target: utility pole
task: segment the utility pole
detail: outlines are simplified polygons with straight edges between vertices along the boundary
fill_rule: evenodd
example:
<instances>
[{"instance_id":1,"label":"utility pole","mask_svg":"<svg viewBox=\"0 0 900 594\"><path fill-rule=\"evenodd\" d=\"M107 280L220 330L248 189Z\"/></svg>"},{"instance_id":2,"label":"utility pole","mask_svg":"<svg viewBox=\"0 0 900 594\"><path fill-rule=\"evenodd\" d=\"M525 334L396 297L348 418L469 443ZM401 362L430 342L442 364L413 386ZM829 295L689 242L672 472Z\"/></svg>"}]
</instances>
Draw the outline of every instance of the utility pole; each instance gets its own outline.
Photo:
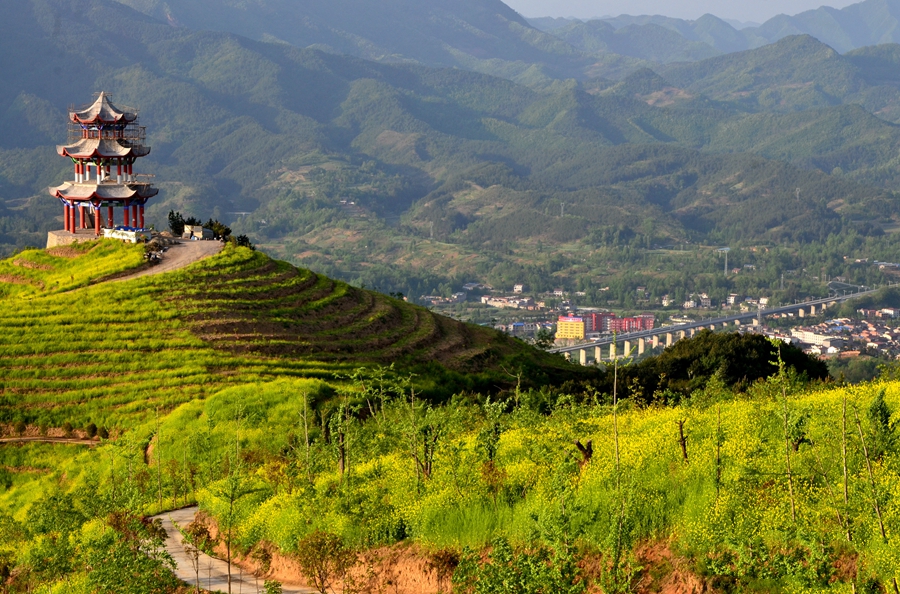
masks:
<instances>
[{"instance_id":1,"label":"utility pole","mask_svg":"<svg viewBox=\"0 0 900 594\"><path fill-rule=\"evenodd\" d=\"M561 202L561 211L560 216L561 218L564 217L564 209L565 203L563 202Z\"/></svg>"},{"instance_id":2,"label":"utility pole","mask_svg":"<svg viewBox=\"0 0 900 594\"><path fill-rule=\"evenodd\" d=\"M780 288L783 292L784 288L784 274L782 271L781 275L781 279Z\"/></svg>"},{"instance_id":3,"label":"utility pole","mask_svg":"<svg viewBox=\"0 0 900 594\"><path fill-rule=\"evenodd\" d=\"M719 252L724 253L725 258L724 262L724 266L723 273L725 277L727 277L728 271L728 254L731 248L727 247L716 250Z\"/></svg>"}]
</instances>

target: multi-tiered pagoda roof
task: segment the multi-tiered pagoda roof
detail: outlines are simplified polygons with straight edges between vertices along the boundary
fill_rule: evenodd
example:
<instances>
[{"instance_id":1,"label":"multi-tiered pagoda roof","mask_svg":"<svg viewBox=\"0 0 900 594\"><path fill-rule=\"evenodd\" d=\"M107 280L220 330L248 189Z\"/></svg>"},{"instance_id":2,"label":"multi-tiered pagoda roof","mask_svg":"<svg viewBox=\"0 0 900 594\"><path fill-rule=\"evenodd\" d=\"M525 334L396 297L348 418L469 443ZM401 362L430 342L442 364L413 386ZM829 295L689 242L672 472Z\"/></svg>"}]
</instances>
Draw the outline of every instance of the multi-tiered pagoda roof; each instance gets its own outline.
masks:
<instances>
[{"instance_id":1,"label":"multi-tiered pagoda roof","mask_svg":"<svg viewBox=\"0 0 900 594\"><path fill-rule=\"evenodd\" d=\"M123 226L143 227L143 214L145 202L159 192L147 181L136 177L133 172L133 165L136 159L148 155L151 149L144 145L145 131L138 123L138 113L136 109L118 107L112 103L108 94L103 91L92 104L76 109L69 109L69 138L67 144L56 147L58 155L72 159L75 164L75 179L49 189L51 195L61 200L64 206L65 230L74 233L87 227L87 219L93 218L92 225L99 236L103 222L100 212L102 207L107 206L106 226L113 227L113 207L124 208ZM79 213L80 225L75 224L75 211Z\"/></svg>"}]
</instances>

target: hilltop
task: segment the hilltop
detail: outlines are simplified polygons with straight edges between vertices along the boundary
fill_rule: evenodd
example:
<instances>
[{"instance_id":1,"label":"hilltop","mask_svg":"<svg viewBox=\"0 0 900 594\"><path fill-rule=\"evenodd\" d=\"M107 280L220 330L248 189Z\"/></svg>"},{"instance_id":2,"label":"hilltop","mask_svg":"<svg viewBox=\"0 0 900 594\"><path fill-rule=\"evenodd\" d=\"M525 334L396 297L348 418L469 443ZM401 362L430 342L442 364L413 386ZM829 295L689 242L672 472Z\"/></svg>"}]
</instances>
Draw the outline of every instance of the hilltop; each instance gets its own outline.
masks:
<instances>
[{"instance_id":1,"label":"hilltop","mask_svg":"<svg viewBox=\"0 0 900 594\"><path fill-rule=\"evenodd\" d=\"M528 383L589 376L588 372L487 328L463 324L385 295L353 287L244 248L227 247L223 252L177 271L113 283L102 280L129 272L143 262L141 246L125 246L104 240L66 248L26 251L0 263L0 289L5 306L0 317L0 350L3 354L0 423L58 427L67 421L81 427L89 421L111 428L136 422L158 408L163 411L231 385L289 377L319 378L339 381L359 367L395 366L395 373L417 373L416 384L425 396L440 400L459 390L493 390L515 382L505 369L528 373Z\"/></svg>"}]
</instances>

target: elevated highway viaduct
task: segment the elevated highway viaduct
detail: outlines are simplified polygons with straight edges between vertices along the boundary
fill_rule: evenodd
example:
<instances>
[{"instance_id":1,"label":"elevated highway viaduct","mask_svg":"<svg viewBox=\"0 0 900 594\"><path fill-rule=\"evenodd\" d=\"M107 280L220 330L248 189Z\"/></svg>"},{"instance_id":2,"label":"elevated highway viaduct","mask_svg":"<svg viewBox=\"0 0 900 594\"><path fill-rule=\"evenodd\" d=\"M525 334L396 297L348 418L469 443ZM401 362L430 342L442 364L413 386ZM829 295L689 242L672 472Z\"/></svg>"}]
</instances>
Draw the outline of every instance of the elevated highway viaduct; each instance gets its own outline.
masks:
<instances>
[{"instance_id":1,"label":"elevated highway viaduct","mask_svg":"<svg viewBox=\"0 0 900 594\"><path fill-rule=\"evenodd\" d=\"M816 315L840 303L876 292L878 288L866 291L814 300L713 319L671 326L665 326L654 329L602 337L588 343L550 349L551 353L560 353L570 360L574 360L585 365L615 358L630 353L636 348L636 355L643 355L647 347L670 346L680 339L693 337L697 332L705 329L714 330L740 326L746 324L759 326L764 317L794 312L798 318Z\"/></svg>"}]
</instances>

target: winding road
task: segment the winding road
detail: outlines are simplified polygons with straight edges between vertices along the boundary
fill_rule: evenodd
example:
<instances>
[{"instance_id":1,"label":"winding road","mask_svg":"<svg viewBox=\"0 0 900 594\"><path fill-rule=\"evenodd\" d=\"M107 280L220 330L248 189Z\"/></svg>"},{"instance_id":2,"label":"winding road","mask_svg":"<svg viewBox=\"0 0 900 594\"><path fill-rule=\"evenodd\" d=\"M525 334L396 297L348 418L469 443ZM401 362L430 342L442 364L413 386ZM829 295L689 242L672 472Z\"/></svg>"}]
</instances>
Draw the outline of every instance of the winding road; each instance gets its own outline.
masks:
<instances>
[{"instance_id":1,"label":"winding road","mask_svg":"<svg viewBox=\"0 0 900 594\"><path fill-rule=\"evenodd\" d=\"M197 585L199 573L199 587L211 592L228 592L227 569L227 562L200 552L197 567L186 553L181 532L175 526L186 526L193 520L198 508L193 506L156 515L150 519L160 519L167 535L165 543L166 549L175 561L177 566L175 572L176 577L192 586ZM264 579L251 575L244 575L239 567L232 565L232 594L264 594ZM283 584L283 594L316 594L317 590L303 586Z\"/></svg>"},{"instance_id":2,"label":"winding road","mask_svg":"<svg viewBox=\"0 0 900 594\"><path fill-rule=\"evenodd\" d=\"M160 263L128 275L116 278L116 282L124 281L145 276L160 274L185 267L197 261L218 253L223 249L224 243L220 241L207 240L201 241L178 240L174 244L169 246L163 255Z\"/></svg>"}]
</instances>

